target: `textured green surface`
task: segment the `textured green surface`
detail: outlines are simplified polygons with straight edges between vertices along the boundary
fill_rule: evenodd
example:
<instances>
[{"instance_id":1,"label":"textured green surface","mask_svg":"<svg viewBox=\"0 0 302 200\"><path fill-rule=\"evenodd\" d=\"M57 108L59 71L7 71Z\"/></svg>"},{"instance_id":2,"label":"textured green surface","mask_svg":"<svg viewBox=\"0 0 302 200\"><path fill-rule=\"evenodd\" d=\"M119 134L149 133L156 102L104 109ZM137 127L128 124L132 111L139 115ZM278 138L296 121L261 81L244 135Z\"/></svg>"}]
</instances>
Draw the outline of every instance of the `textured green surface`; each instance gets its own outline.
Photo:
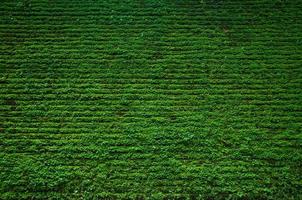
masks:
<instances>
[{"instance_id":1,"label":"textured green surface","mask_svg":"<svg viewBox=\"0 0 302 200\"><path fill-rule=\"evenodd\" d=\"M0 9L0 199L101 199L105 198L170 199L175 198L210 199L301 199L302 181L302 94L302 4L297 0L207 0L201 1L187 0L30 0L1 0Z\"/></svg>"}]
</instances>

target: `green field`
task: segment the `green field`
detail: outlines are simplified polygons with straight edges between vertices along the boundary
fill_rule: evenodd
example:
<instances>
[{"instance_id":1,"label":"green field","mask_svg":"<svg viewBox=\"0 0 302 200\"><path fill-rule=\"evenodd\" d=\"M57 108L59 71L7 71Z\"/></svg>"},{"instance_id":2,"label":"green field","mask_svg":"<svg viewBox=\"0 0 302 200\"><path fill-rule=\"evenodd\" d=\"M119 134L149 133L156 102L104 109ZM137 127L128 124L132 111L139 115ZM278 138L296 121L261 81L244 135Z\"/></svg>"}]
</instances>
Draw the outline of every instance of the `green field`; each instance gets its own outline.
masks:
<instances>
[{"instance_id":1,"label":"green field","mask_svg":"<svg viewBox=\"0 0 302 200\"><path fill-rule=\"evenodd\" d=\"M302 200L302 3L298 0L1 0L0 5L0 199L138 199L245 199Z\"/></svg>"}]
</instances>

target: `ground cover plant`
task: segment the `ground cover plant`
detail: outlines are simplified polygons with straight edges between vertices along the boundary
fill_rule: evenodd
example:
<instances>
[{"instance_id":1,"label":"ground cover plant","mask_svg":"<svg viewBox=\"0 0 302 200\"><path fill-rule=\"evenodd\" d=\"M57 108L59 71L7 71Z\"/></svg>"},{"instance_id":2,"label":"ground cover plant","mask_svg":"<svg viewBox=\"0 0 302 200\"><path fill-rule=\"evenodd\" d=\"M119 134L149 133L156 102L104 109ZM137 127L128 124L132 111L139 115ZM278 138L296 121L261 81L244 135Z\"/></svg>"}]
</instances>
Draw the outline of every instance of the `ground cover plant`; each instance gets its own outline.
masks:
<instances>
[{"instance_id":1,"label":"ground cover plant","mask_svg":"<svg viewBox=\"0 0 302 200\"><path fill-rule=\"evenodd\" d=\"M1 0L0 5L0 199L302 199L302 151L301 147L302 105L302 4L297 0L105 0Z\"/></svg>"}]
</instances>

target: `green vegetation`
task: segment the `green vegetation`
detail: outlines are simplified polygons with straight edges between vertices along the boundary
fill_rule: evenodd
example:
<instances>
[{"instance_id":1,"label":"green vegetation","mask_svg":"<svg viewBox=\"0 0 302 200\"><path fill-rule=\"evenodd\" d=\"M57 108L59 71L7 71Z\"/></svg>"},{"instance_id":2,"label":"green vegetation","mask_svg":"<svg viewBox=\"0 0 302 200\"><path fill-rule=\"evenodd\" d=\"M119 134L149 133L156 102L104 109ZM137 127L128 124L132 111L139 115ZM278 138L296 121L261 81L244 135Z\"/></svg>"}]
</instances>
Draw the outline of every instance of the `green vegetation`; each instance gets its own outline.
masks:
<instances>
[{"instance_id":1,"label":"green vegetation","mask_svg":"<svg viewBox=\"0 0 302 200\"><path fill-rule=\"evenodd\" d=\"M296 0L81 0L0 0L0 199L281 199L302 199L302 5Z\"/></svg>"}]
</instances>

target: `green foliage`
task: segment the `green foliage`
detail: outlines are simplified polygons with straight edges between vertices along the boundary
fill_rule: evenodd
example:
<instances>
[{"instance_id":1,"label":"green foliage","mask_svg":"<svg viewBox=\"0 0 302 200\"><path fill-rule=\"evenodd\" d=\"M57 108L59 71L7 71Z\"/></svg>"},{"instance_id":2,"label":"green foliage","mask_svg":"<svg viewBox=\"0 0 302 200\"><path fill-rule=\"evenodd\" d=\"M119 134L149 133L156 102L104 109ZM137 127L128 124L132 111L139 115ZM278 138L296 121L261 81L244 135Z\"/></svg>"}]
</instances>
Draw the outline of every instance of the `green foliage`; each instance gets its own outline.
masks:
<instances>
[{"instance_id":1,"label":"green foliage","mask_svg":"<svg viewBox=\"0 0 302 200\"><path fill-rule=\"evenodd\" d=\"M43 0L1 0L0 8L0 199L302 199L302 150L301 146L302 108L302 47L301 43L302 15L298 1L253 0L247 1L223 0L139 0L113 1L79 0L75 1Z\"/></svg>"}]
</instances>

